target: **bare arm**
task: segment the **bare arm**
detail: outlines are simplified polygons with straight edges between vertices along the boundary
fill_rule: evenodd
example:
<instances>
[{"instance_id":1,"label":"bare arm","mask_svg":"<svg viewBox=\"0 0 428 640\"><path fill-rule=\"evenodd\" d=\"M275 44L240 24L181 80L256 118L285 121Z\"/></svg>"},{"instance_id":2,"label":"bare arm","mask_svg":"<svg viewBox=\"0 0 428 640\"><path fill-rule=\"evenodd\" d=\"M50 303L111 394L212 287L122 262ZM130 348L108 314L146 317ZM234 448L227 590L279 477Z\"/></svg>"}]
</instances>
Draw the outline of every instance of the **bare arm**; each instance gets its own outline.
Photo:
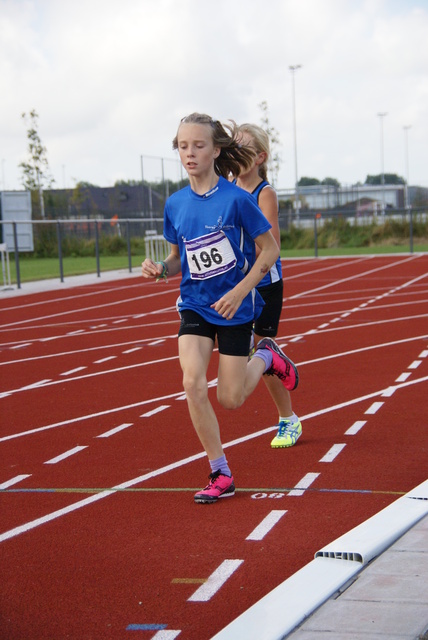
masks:
<instances>
[{"instance_id":1,"label":"bare arm","mask_svg":"<svg viewBox=\"0 0 428 640\"><path fill-rule=\"evenodd\" d=\"M178 245L171 245L171 250L168 256L163 262L166 268L166 276L173 276L181 272L181 263ZM162 275L164 268L162 263L155 262L149 258L146 258L142 264L142 275L146 278L158 278Z\"/></svg>"},{"instance_id":2,"label":"bare arm","mask_svg":"<svg viewBox=\"0 0 428 640\"><path fill-rule=\"evenodd\" d=\"M250 292L263 278L275 262L279 255L279 250L277 242L269 230L256 238L255 243L259 250L259 253L253 266L242 281L211 306L221 315L227 319L232 319L244 299Z\"/></svg>"},{"instance_id":3,"label":"bare arm","mask_svg":"<svg viewBox=\"0 0 428 640\"><path fill-rule=\"evenodd\" d=\"M259 201L258 203L264 215L272 226L271 232L277 242L279 249L281 245L278 212L278 198L275 190L269 185L262 189L259 196ZM258 255L258 248L256 248L256 255Z\"/></svg>"}]
</instances>

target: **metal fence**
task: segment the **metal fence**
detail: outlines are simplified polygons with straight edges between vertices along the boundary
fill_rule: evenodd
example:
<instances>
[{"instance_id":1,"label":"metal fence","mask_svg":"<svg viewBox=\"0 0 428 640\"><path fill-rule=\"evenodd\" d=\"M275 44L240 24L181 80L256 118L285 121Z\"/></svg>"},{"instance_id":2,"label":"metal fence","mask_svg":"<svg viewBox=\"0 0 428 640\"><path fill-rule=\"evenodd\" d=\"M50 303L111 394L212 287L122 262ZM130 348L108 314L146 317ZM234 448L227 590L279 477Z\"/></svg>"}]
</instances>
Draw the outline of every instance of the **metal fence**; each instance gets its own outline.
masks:
<instances>
[{"instance_id":1,"label":"metal fence","mask_svg":"<svg viewBox=\"0 0 428 640\"><path fill-rule=\"evenodd\" d=\"M64 282L64 271L63 262L65 249L70 250L70 243L86 241L92 243L90 249L94 253L96 273L100 276L100 258L102 245L106 238L120 238L121 246L125 243L129 272L132 272L131 242L134 237L143 240L145 255L157 261L164 259L169 251L169 247L162 234L163 226L163 218L141 218L85 219L77 219L16 221L0 221L0 230L5 238L5 226L9 225L7 236L13 238L13 246L2 244L2 261L3 279L8 278L10 283L10 275L4 271L9 268L9 254L13 255L15 264L17 287L21 288L20 263L20 252L18 228L20 224L31 224L34 232L35 248L49 244L53 247L54 254L58 257L60 280ZM328 223L344 221L352 226L384 225L388 221L397 221L408 225L408 242L409 252L414 252L414 223L428 225L428 211L408 208L400 210L397 209L380 214L370 213L358 214L354 211L302 211L297 220L294 213L288 210L280 210L279 221L281 230L289 230L293 228L313 230L311 242L315 257L318 257L319 236L324 226Z\"/></svg>"},{"instance_id":2,"label":"metal fence","mask_svg":"<svg viewBox=\"0 0 428 640\"><path fill-rule=\"evenodd\" d=\"M13 246L1 245L3 249L2 256L7 258L8 265L9 254L13 255L15 264L17 287L21 289L20 260L20 249L18 227L22 224L31 224L33 228L36 251L38 244L43 243L54 245L54 252L58 258L60 281L64 282L64 248L67 243L74 240L80 241L84 240L93 243L96 273L99 277L101 273L100 262L102 239L115 237L119 238L126 246L127 259L129 272L132 272L132 259L131 242L132 238L140 238L144 240L145 255L157 261L165 258L169 252L169 247L162 234L163 218L134 218L130 219L119 219L114 221L102 219L80 219L17 221L0 221L3 234L6 226L12 227L12 234L8 228L8 236L13 238ZM3 268L3 280L5 280L5 273Z\"/></svg>"},{"instance_id":3,"label":"metal fence","mask_svg":"<svg viewBox=\"0 0 428 640\"><path fill-rule=\"evenodd\" d=\"M323 227L327 224L347 223L352 227L382 227L387 223L400 223L404 228L408 225L408 244L410 253L414 252L414 229L415 223L425 226L426 237L428 234L428 211L424 208L414 208L408 207L404 209L393 209L387 210L383 213L375 212L364 212L346 209L341 211L335 210L331 211L325 210L315 212L311 210L302 211L297 220L294 212L287 210L280 210L279 217L280 230L288 231L292 227L303 229L313 230L313 240L314 256L318 257L318 238Z\"/></svg>"}]
</instances>

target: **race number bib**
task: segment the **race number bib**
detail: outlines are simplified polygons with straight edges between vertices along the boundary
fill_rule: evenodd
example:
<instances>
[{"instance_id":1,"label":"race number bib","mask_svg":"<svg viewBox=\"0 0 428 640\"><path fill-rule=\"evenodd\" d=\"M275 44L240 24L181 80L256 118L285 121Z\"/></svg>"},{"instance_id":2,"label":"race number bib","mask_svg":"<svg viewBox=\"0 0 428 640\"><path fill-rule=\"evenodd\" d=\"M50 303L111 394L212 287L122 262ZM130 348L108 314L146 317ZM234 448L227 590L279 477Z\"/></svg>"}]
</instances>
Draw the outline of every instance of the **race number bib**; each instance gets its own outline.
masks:
<instances>
[{"instance_id":1,"label":"race number bib","mask_svg":"<svg viewBox=\"0 0 428 640\"><path fill-rule=\"evenodd\" d=\"M192 279L201 280L210 278L226 272L233 268L236 264L237 260L231 245L223 231L219 230L189 241L184 241L190 274Z\"/></svg>"}]
</instances>

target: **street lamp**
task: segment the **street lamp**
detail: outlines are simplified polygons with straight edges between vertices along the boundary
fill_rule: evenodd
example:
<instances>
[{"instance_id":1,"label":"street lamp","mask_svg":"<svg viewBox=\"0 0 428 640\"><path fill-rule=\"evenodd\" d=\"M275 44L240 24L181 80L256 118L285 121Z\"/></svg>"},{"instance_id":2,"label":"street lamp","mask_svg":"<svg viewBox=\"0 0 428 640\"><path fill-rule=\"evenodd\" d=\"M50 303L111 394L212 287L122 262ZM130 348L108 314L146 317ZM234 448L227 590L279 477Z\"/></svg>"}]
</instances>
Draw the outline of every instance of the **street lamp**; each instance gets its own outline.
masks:
<instances>
[{"instance_id":1,"label":"street lamp","mask_svg":"<svg viewBox=\"0 0 428 640\"><path fill-rule=\"evenodd\" d=\"M385 215L385 188L384 165L384 155L383 132L383 119L387 114L387 112L377 114L380 119L380 143L381 165L381 173L382 195L382 214Z\"/></svg>"},{"instance_id":2,"label":"street lamp","mask_svg":"<svg viewBox=\"0 0 428 640\"><path fill-rule=\"evenodd\" d=\"M405 170L406 174L405 195L405 208L407 209L409 205L408 193L409 179L409 166L408 143L408 131L411 127L411 125L407 125L403 127L405 136Z\"/></svg>"},{"instance_id":3,"label":"street lamp","mask_svg":"<svg viewBox=\"0 0 428 640\"><path fill-rule=\"evenodd\" d=\"M294 154L295 176L295 193L296 209L297 219L299 219L299 214L300 204L298 188L298 176L297 153L297 145L296 122L296 112L295 89L295 72L303 65L294 65L289 67L290 72L291 70L292 76L292 90L293 112L293 121L294 143Z\"/></svg>"}]
</instances>

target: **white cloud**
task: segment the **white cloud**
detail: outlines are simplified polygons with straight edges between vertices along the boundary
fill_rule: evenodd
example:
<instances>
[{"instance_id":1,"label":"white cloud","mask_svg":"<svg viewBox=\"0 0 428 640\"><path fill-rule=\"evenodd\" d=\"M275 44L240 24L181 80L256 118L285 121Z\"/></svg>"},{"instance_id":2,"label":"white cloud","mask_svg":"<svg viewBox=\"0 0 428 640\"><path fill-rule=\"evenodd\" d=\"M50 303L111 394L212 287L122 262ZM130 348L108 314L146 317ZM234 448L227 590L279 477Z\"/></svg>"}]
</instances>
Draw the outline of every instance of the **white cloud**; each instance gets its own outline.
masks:
<instances>
[{"instance_id":1,"label":"white cloud","mask_svg":"<svg viewBox=\"0 0 428 640\"><path fill-rule=\"evenodd\" d=\"M170 145L181 117L192 111L204 111L219 119L261 122L260 102L267 100L271 124L280 132L282 160L278 187L292 186L294 178L290 65L302 64L296 75L297 132L299 176L334 177L343 183L362 182L367 174L380 173L379 126L378 112L388 112L384 120L385 171L405 175L403 125L413 125L409 133L410 183L428 186L425 156L428 145L428 6L424 0L404 2L391 0L268 0L262 4L256 0L37 0L0 0L0 75L3 89L0 110L1 157L5 188L20 188L18 162L25 156L27 140L20 114L35 108L39 114L39 129L58 186L73 186L72 178L107 186L119 178L138 179L141 175L140 155L144 156L145 178L161 178L161 163L150 156L167 158L163 168L171 179L179 178L179 167Z\"/></svg>"}]
</instances>

